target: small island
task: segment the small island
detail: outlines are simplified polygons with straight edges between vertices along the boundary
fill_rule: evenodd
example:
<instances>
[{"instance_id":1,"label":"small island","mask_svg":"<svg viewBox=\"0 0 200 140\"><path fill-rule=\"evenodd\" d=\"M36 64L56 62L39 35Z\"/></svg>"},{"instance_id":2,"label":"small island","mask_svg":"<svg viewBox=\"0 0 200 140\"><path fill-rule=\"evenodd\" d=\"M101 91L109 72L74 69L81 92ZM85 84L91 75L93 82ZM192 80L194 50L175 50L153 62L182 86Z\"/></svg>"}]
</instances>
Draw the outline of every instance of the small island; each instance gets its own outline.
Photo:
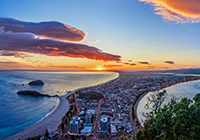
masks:
<instances>
[{"instance_id":1,"label":"small island","mask_svg":"<svg viewBox=\"0 0 200 140\"><path fill-rule=\"evenodd\" d=\"M30 85L36 85L34 86L44 85L44 82L40 80L34 80L36 81L32 81L27 84Z\"/></svg>"},{"instance_id":2,"label":"small island","mask_svg":"<svg viewBox=\"0 0 200 140\"><path fill-rule=\"evenodd\" d=\"M26 90L24 91L18 91L17 94L23 95L27 95L37 97L54 97L47 94L42 94L36 91L30 91Z\"/></svg>"}]
</instances>

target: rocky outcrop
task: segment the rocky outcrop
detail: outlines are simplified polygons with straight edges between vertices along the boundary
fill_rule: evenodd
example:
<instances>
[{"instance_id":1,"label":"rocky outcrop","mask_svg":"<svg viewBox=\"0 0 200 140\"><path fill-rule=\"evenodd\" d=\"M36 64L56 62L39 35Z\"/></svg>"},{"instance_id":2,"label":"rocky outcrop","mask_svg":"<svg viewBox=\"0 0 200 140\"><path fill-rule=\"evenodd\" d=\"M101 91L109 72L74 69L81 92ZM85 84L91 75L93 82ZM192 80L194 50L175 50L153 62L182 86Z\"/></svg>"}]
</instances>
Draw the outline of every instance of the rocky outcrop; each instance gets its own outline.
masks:
<instances>
[{"instance_id":1,"label":"rocky outcrop","mask_svg":"<svg viewBox=\"0 0 200 140\"><path fill-rule=\"evenodd\" d=\"M54 97L47 94L42 94L36 91L30 91L26 90L24 91L18 91L17 94L23 95L27 95L37 97Z\"/></svg>"},{"instance_id":2,"label":"rocky outcrop","mask_svg":"<svg viewBox=\"0 0 200 140\"><path fill-rule=\"evenodd\" d=\"M27 84L29 85L44 85L44 82L40 80L34 80L36 81L32 81Z\"/></svg>"}]
</instances>

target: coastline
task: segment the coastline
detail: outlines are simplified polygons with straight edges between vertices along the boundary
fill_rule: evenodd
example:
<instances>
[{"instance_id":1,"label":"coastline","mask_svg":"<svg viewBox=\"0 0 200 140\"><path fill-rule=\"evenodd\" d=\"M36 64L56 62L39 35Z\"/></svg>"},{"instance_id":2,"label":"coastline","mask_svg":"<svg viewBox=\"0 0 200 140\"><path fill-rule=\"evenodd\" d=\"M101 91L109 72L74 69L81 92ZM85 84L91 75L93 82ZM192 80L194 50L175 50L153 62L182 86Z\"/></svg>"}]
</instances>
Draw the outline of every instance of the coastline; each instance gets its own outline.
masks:
<instances>
[{"instance_id":1,"label":"coastline","mask_svg":"<svg viewBox=\"0 0 200 140\"><path fill-rule=\"evenodd\" d=\"M120 74L118 73L117 72L118 76L117 77L107 81L100 84L95 85L86 87L84 87L76 89L73 91L62 96L58 96L57 98L59 99L59 104L49 113L43 118L34 124L20 132L14 135L8 136L10 137L5 138L5 140L12 140L25 139L29 137L32 137L40 135L45 133L46 128L50 132L57 130L58 127L62 122L63 115L64 117L66 113L69 109L69 105L70 106L69 102L66 98L71 95L75 93L80 90L88 88L90 88L111 82L116 79L119 78Z\"/></svg>"},{"instance_id":2,"label":"coastline","mask_svg":"<svg viewBox=\"0 0 200 140\"><path fill-rule=\"evenodd\" d=\"M58 101L56 107L50 112L47 114L41 119L32 125L28 127L16 134L10 136L6 138L6 140L14 137L19 135L24 131L32 126L33 126L39 123L44 120L44 119L50 115L57 109L60 104L60 99L58 98L57 97Z\"/></svg>"},{"instance_id":3,"label":"coastline","mask_svg":"<svg viewBox=\"0 0 200 140\"><path fill-rule=\"evenodd\" d=\"M140 125L139 126L140 128L144 126L142 125L141 125L140 121L139 121L137 113L138 105L140 101L143 97L149 93L150 92L147 92L141 95L140 96L135 103L134 107L133 105L134 110L135 118L138 122Z\"/></svg>"},{"instance_id":4,"label":"coastline","mask_svg":"<svg viewBox=\"0 0 200 140\"><path fill-rule=\"evenodd\" d=\"M66 95L70 96L69 95L70 93L70 95L75 93L80 90L86 89L87 88L91 88L105 84L113 81L117 79L117 77L118 79L120 75L117 71L116 73L118 73L118 76L115 78L100 84L95 85L86 87L79 88L73 91Z\"/></svg>"},{"instance_id":5,"label":"coastline","mask_svg":"<svg viewBox=\"0 0 200 140\"><path fill-rule=\"evenodd\" d=\"M33 125L29 127L17 134L6 138L6 140L13 140L24 139L29 137L33 137L39 135L44 134L46 129L50 132L57 130L57 128L62 121L62 118L69 109L69 104L68 100L66 100L67 95L63 96L58 96L59 100L59 105L53 111L49 113L42 119Z\"/></svg>"},{"instance_id":6,"label":"coastline","mask_svg":"<svg viewBox=\"0 0 200 140\"><path fill-rule=\"evenodd\" d=\"M150 92L146 92L140 95L140 96L137 100L133 108L134 110L135 118L138 122L140 125L139 127L143 127L142 123L141 125L141 120L140 122L138 116L137 112L139 103L144 97L145 96L152 91L148 91ZM159 89L159 91L164 89L167 88L174 86L178 84L183 83L181 82L179 83L177 83L173 85L166 87L162 87L164 88ZM199 79L195 80L186 81L188 82L186 83L194 81L198 81Z\"/></svg>"}]
</instances>

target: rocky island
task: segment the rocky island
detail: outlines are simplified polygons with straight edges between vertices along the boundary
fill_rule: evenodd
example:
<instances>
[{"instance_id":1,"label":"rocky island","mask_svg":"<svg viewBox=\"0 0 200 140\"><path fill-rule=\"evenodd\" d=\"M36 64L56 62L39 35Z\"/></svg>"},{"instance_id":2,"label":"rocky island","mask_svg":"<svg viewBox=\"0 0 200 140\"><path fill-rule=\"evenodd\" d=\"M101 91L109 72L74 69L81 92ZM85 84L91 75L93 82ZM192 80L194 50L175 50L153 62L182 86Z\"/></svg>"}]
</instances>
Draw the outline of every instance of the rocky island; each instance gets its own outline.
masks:
<instances>
[{"instance_id":1,"label":"rocky island","mask_svg":"<svg viewBox=\"0 0 200 140\"><path fill-rule=\"evenodd\" d=\"M51 96L47 94L42 94L36 91L30 91L26 90L24 91L18 91L17 94L23 95L27 95L37 97L53 97L55 96Z\"/></svg>"},{"instance_id":2,"label":"rocky island","mask_svg":"<svg viewBox=\"0 0 200 140\"><path fill-rule=\"evenodd\" d=\"M36 81L32 81L27 84L30 85L36 85L36 86L40 85L44 85L44 82L40 80L34 80Z\"/></svg>"}]
</instances>

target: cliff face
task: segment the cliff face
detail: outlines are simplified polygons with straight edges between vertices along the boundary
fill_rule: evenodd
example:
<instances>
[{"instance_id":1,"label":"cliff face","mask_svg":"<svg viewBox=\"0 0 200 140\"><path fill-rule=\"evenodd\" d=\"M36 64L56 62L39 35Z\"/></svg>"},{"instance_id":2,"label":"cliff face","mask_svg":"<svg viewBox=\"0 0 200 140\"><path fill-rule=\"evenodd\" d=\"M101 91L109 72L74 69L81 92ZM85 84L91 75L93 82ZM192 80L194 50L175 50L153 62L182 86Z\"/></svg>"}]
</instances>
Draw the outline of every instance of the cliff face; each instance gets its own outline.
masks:
<instances>
[{"instance_id":1,"label":"cliff face","mask_svg":"<svg viewBox=\"0 0 200 140\"><path fill-rule=\"evenodd\" d=\"M34 80L36 81L32 81L27 84L29 85L44 85L44 82L40 80Z\"/></svg>"},{"instance_id":2,"label":"cliff face","mask_svg":"<svg viewBox=\"0 0 200 140\"><path fill-rule=\"evenodd\" d=\"M30 91L24 90L26 91L18 91L17 94L23 95L27 95L37 97L53 97L47 94L42 94L36 91Z\"/></svg>"}]
</instances>

